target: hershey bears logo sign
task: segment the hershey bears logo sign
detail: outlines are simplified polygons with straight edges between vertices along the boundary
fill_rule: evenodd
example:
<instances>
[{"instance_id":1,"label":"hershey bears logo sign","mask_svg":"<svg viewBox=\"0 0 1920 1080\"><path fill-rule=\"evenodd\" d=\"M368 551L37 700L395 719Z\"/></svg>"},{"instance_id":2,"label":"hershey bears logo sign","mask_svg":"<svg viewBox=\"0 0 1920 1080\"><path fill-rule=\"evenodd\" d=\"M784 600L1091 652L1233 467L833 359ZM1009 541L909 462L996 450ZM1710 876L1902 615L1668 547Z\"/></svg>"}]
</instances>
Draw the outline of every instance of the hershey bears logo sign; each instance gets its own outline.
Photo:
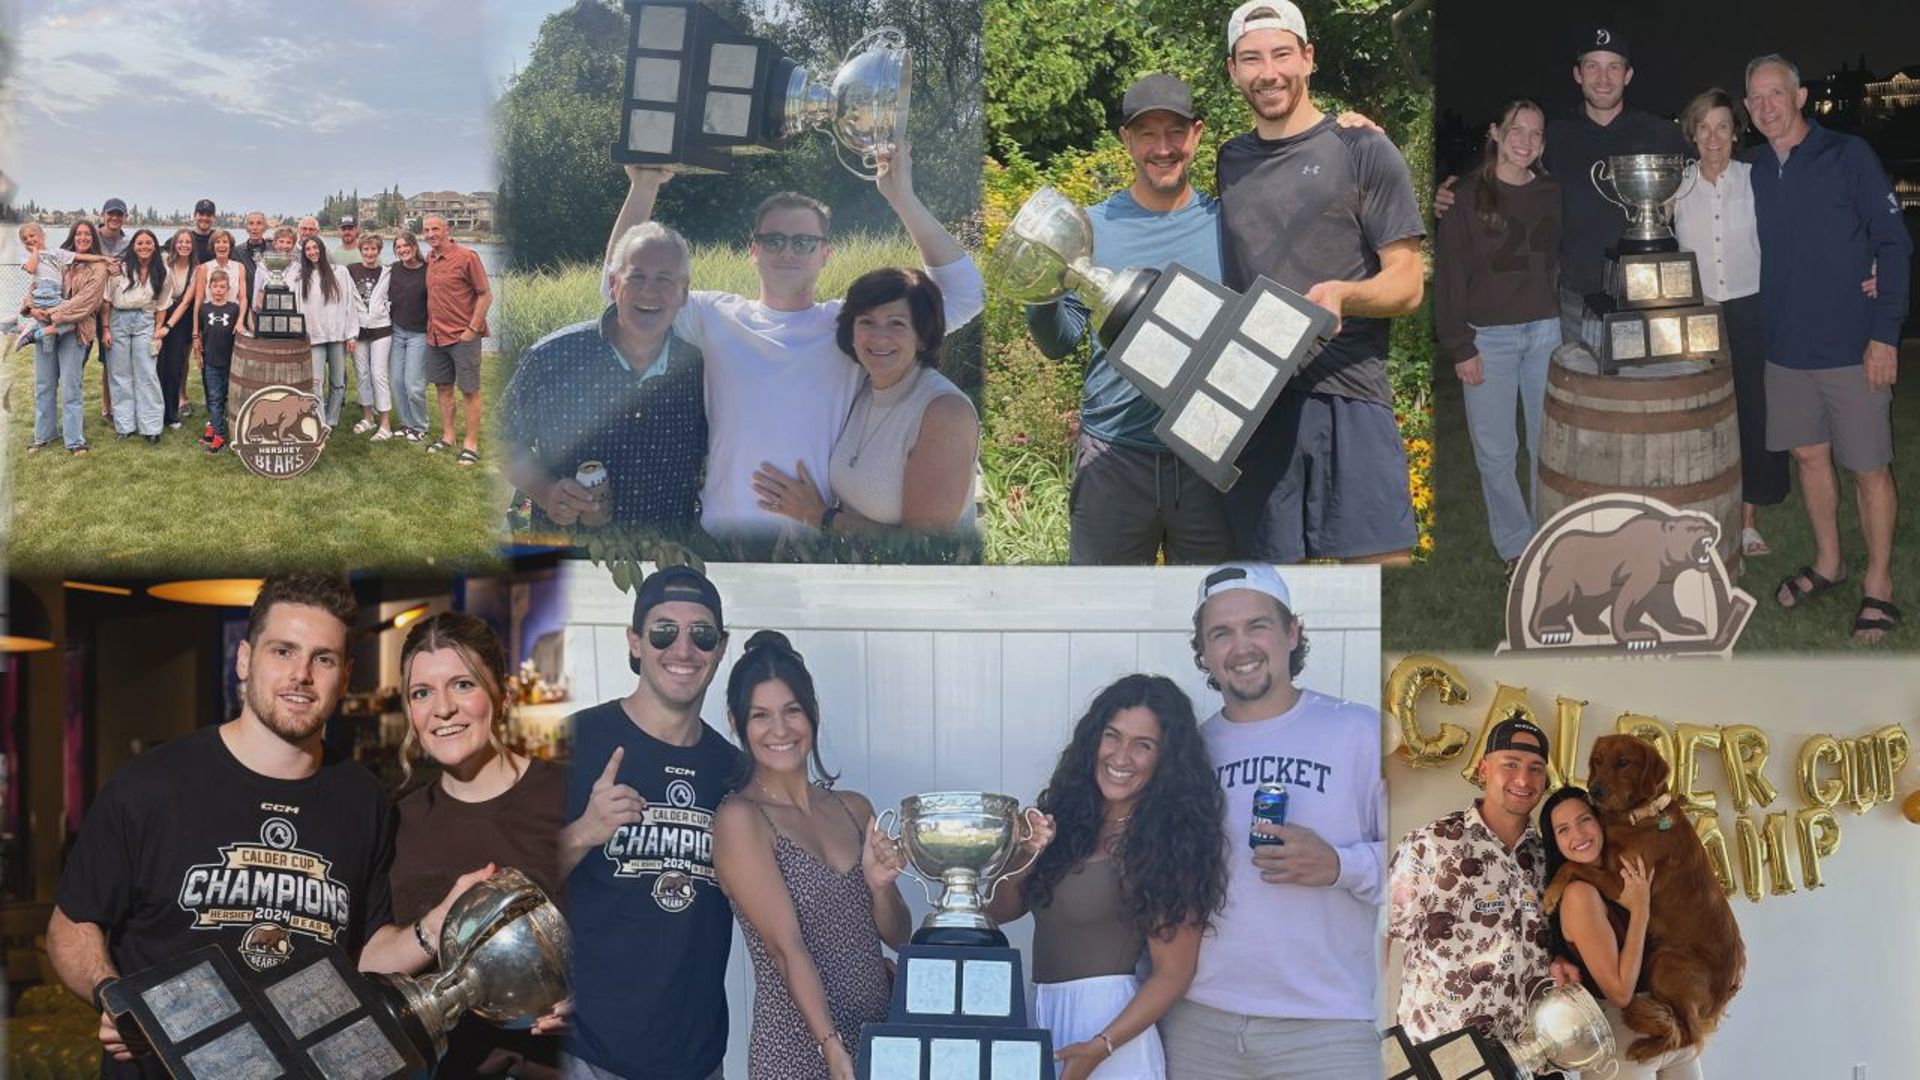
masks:
<instances>
[{"instance_id":1,"label":"hershey bears logo sign","mask_svg":"<svg viewBox=\"0 0 1920 1080\"><path fill-rule=\"evenodd\" d=\"M332 430L325 423L319 397L287 385L266 386L250 395L232 418L233 450L252 473L274 479L284 479L299 475L314 467Z\"/></svg>"}]
</instances>

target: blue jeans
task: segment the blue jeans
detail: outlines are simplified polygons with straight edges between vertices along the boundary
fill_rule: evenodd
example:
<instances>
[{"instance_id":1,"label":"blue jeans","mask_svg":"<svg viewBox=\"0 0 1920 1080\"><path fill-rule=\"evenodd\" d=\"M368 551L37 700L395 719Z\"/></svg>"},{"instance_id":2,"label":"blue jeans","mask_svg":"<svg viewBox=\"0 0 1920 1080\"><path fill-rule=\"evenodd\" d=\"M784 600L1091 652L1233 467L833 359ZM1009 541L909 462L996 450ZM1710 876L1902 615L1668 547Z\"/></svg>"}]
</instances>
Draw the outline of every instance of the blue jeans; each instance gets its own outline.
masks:
<instances>
[{"instance_id":1,"label":"blue jeans","mask_svg":"<svg viewBox=\"0 0 1920 1080\"><path fill-rule=\"evenodd\" d=\"M328 427L336 426L346 395L347 367L346 343L342 341L311 344L313 371L313 392L322 402L324 420Z\"/></svg>"},{"instance_id":2,"label":"blue jeans","mask_svg":"<svg viewBox=\"0 0 1920 1080\"><path fill-rule=\"evenodd\" d=\"M83 428L84 412L82 374L90 345L81 341L78 333L62 333L52 341L38 344L35 350L35 394L34 445L50 443L56 436L56 408L58 412L58 431L69 451L86 446Z\"/></svg>"},{"instance_id":3,"label":"blue jeans","mask_svg":"<svg viewBox=\"0 0 1920 1080\"><path fill-rule=\"evenodd\" d=\"M214 433L222 438L227 438L226 414L229 386L230 366L202 364L203 393L208 413L208 421Z\"/></svg>"},{"instance_id":4,"label":"blue jeans","mask_svg":"<svg viewBox=\"0 0 1920 1080\"><path fill-rule=\"evenodd\" d=\"M394 407L402 429L425 432L430 424L425 397L425 363L427 348L426 332L413 332L395 325L392 335L392 347L389 360Z\"/></svg>"},{"instance_id":5,"label":"blue jeans","mask_svg":"<svg viewBox=\"0 0 1920 1080\"><path fill-rule=\"evenodd\" d=\"M136 380L151 379L155 362L149 351L154 328L154 315L149 311L114 309L111 320L112 343L103 356L112 402L113 427L121 435L132 434L136 429L136 402L144 399L136 394ZM151 389L152 401L158 405L158 382L154 379ZM156 434L160 430L156 411L152 429L143 433Z\"/></svg>"},{"instance_id":6,"label":"blue jeans","mask_svg":"<svg viewBox=\"0 0 1920 1080\"><path fill-rule=\"evenodd\" d=\"M1534 532L1535 520L1528 506L1537 505L1538 455L1542 417L1550 359L1562 338L1561 319L1549 318L1528 323L1475 328L1475 340L1485 377L1480 385L1464 385L1465 408L1494 546L1502 560L1519 557ZM1524 419L1529 463L1529 492L1523 500L1514 471L1518 440L1515 413L1516 396Z\"/></svg>"}]
</instances>

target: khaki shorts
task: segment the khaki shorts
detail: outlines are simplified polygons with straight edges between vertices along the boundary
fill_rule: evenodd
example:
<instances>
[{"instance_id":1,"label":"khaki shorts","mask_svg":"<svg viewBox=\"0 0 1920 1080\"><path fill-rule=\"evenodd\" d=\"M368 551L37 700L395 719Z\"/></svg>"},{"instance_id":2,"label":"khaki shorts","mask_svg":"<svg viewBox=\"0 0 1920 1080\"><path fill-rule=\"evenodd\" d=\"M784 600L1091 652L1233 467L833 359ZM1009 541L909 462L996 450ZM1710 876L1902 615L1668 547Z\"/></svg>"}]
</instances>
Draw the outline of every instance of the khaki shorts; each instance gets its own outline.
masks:
<instances>
[{"instance_id":1,"label":"khaki shorts","mask_svg":"<svg viewBox=\"0 0 1920 1080\"><path fill-rule=\"evenodd\" d=\"M1765 393L1767 405L1767 447L1771 450L1786 450L1830 443L1834 460L1849 472L1869 472L1889 465L1893 458L1890 412L1892 387L1872 388L1867 383L1864 365L1819 369L1790 368L1768 362L1765 369Z\"/></svg>"}]
</instances>

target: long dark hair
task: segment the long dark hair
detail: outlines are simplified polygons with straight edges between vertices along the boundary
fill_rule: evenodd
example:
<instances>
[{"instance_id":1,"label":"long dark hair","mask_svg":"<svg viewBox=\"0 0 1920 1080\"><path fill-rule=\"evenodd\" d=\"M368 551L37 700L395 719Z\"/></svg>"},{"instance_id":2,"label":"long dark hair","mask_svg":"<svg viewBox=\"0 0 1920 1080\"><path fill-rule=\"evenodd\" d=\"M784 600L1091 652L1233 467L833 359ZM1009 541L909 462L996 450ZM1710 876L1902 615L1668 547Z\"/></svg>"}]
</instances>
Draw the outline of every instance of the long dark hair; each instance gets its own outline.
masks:
<instances>
[{"instance_id":1,"label":"long dark hair","mask_svg":"<svg viewBox=\"0 0 1920 1080\"><path fill-rule=\"evenodd\" d=\"M78 251L74 242L77 235L82 229L86 230L91 239L90 253L104 255L105 253L99 239L97 227L90 221L83 219L73 223L67 236L60 245L61 250Z\"/></svg>"},{"instance_id":2,"label":"long dark hair","mask_svg":"<svg viewBox=\"0 0 1920 1080\"><path fill-rule=\"evenodd\" d=\"M1545 854L1542 886L1550 885L1559 871L1569 860L1562 850L1552 825L1552 815L1555 808L1562 803L1572 800L1581 801L1598 818L1598 811L1588 790L1577 785L1566 784L1545 799L1539 810L1539 825ZM1564 906L1548 919L1550 955L1560 956L1576 962L1581 961L1561 930L1560 915L1564 910Z\"/></svg>"},{"instance_id":3,"label":"long dark hair","mask_svg":"<svg viewBox=\"0 0 1920 1080\"><path fill-rule=\"evenodd\" d=\"M317 274L324 300L328 303L339 302L340 289L323 241L317 235L297 241L297 264L303 296L309 287L309 278ZM314 244L318 254L316 259L308 259L307 248L309 243Z\"/></svg>"},{"instance_id":4,"label":"long dark hair","mask_svg":"<svg viewBox=\"0 0 1920 1080\"><path fill-rule=\"evenodd\" d=\"M1056 820L1056 835L1021 886L1028 908L1046 906L1063 877L1094 854L1106 804L1095 779L1099 746L1108 723L1122 710L1142 706L1153 712L1161 726L1159 756L1152 775L1134 807L1118 853L1126 903L1137 929L1151 936L1162 937L1189 923L1208 928L1224 903L1228 877L1227 854L1223 828L1224 802L1188 696L1165 676L1133 674L1101 690L1079 721L1036 805Z\"/></svg>"},{"instance_id":5,"label":"long dark hair","mask_svg":"<svg viewBox=\"0 0 1920 1080\"><path fill-rule=\"evenodd\" d=\"M820 752L820 712L813 682L802 657L782 632L761 629L749 638L742 654L730 672L726 696L731 724L742 751L734 778L734 787L741 790L751 779L755 766L747 737L747 730L753 692L763 682L778 680L787 686L808 718L812 735L811 759L814 772L823 786L831 787L839 775L826 770Z\"/></svg>"},{"instance_id":6,"label":"long dark hair","mask_svg":"<svg viewBox=\"0 0 1920 1080\"><path fill-rule=\"evenodd\" d=\"M1484 146L1481 163L1475 171L1473 179L1476 213L1483 224L1496 230L1504 225L1504 218L1500 211L1500 190L1495 171L1500 150L1499 141L1489 136ZM1498 125L1504 132L1518 112L1531 110L1544 118L1545 112L1539 104L1528 98L1516 98L1503 107ZM1537 176L1545 172L1537 155L1529 170Z\"/></svg>"},{"instance_id":7,"label":"long dark hair","mask_svg":"<svg viewBox=\"0 0 1920 1080\"><path fill-rule=\"evenodd\" d=\"M164 292L168 274L163 252L154 233L150 229L142 228L137 230L129 240L127 247L121 258L128 287L137 286L143 273L156 296ZM143 235L152 240L155 246L154 254L142 263L134 250L138 240Z\"/></svg>"}]
</instances>

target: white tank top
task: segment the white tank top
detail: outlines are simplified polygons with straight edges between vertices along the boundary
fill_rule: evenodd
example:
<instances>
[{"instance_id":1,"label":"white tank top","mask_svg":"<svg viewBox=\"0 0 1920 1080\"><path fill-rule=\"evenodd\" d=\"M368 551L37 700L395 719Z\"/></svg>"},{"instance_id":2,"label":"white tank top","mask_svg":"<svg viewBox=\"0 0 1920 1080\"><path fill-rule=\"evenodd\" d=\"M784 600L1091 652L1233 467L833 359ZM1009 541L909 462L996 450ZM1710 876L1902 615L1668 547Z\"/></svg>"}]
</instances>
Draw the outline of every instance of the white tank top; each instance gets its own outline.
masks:
<instances>
[{"instance_id":1,"label":"white tank top","mask_svg":"<svg viewBox=\"0 0 1920 1080\"><path fill-rule=\"evenodd\" d=\"M954 395L971 402L951 381L933 369L918 365L896 385L877 391L864 378L830 459L830 490L842 506L867 519L895 526L902 521L906 458L917 441L926 407L939 396ZM954 526L969 530L976 522L975 500L970 495Z\"/></svg>"}]
</instances>

